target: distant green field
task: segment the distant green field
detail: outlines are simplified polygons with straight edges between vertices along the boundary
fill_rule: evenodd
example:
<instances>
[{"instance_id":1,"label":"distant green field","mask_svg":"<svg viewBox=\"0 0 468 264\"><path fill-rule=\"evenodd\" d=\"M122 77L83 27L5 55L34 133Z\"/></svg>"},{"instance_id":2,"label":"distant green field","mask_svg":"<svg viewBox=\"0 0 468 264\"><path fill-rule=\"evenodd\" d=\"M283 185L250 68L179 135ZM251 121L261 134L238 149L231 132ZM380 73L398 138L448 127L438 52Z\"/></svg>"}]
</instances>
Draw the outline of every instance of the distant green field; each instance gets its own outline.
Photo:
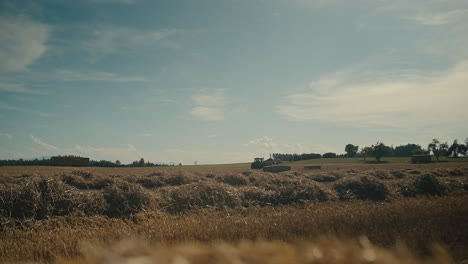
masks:
<instances>
[{"instance_id":1,"label":"distant green field","mask_svg":"<svg viewBox=\"0 0 468 264\"><path fill-rule=\"evenodd\" d=\"M366 159L359 157L361 158L329 158L319 159L305 160L285 163L300 164L304 163L311 164L334 163L369 163L376 162L376 159L372 157L367 157ZM382 157L381 160L382 163L411 163L411 157ZM439 159L440 162L468 162L468 157L455 158L441 157ZM437 161L433 157L433 162Z\"/></svg>"},{"instance_id":2,"label":"distant green field","mask_svg":"<svg viewBox=\"0 0 468 264\"><path fill-rule=\"evenodd\" d=\"M373 157L368 157L364 160L365 159L360 157L358 158L331 158L317 159L305 160L290 162L284 162L283 165L294 164L311 164L350 163L364 164L365 163L373 163L377 160ZM250 168L251 161L244 163L220 164L193 165L185 165L184 167L203 169L204 168L220 169L225 168ZM411 157L382 157L381 160L382 163L411 163ZM441 162L468 162L468 157L452 158L444 157L440 157L439 160ZM436 162L436 160L433 156L433 162ZM179 168L176 166L172 168Z\"/></svg>"}]
</instances>

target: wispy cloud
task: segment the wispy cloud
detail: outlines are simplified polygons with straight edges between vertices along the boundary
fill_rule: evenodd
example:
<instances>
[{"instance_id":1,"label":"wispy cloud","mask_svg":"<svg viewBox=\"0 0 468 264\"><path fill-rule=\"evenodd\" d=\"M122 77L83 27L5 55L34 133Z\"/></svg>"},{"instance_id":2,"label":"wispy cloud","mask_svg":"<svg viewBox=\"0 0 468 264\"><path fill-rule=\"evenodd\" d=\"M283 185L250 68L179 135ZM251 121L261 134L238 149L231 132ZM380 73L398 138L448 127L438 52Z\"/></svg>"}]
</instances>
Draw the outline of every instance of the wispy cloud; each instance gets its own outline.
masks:
<instances>
[{"instance_id":1,"label":"wispy cloud","mask_svg":"<svg viewBox=\"0 0 468 264\"><path fill-rule=\"evenodd\" d=\"M0 109L11 111L24 113L28 113L36 115L43 117L49 117L54 116L54 114L42 112L40 111L31 110L26 108L21 107L13 106L12 105L0 102Z\"/></svg>"},{"instance_id":2,"label":"wispy cloud","mask_svg":"<svg viewBox=\"0 0 468 264\"><path fill-rule=\"evenodd\" d=\"M124 160L129 161L136 160L144 156L135 146L131 144L121 147L99 147L88 145L76 145L71 148L61 148L50 144L38 138L31 134L30 136L33 143L34 143L40 148L36 154L47 155L76 155L88 157L95 160Z\"/></svg>"},{"instance_id":3,"label":"wispy cloud","mask_svg":"<svg viewBox=\"0 0 468 264\"><path fill-rule=\"evenodd\" d=\"M0 71L14 72L19 71L23 71L43 55L47 49L46 42L48 38L50 29L48 25L35 21L23 16L0 16Z\"/></svg>"},{"instance_id":4,"label":"wispy cloud","mask_svg":"<svg viewBox=\"0 0 468 264\"><path fill-rule=\"evenodd\" d=\"M127 5L135 4L139 1L135 0L87 0L88 2L96 4L129 4Z\"/></svg>"},{"instance_id":5,"label":"wispy cloud","mask_svg":"<svg viewBox=\"0 0 468 264\"><path fill-rule=\"evenodd\" d=\"M191 111L191 115L198 119L205 121L218 121L224 119L224 103L225 105L224 95L222 91L217 91L213 94L207 95L206 94L200 95L200 94L191 96L195 105Z\"/></svg>"},{"instance_id":6,"label":"wispy cloud","mask_svg":"<svg viewBox=\"0 0 468 264\"><path fill-rule=\"evenodd\" d=\"M150 137L154 135L151 133L141 133L143 134L139 134L139 136L144 137Z\"/></svg>"},{"instance_id":7,"label":"wispy cloud","mask_svg":"<svg viewBox=\"0 0 468 264\"><path fill-rule=\"evenodd\" d=\"M3 92L17 93L28 94L46 94L42 91L41 91L25 88L23 84L18 84L4 83L0 83L0 91Z\"/></svg>"},{"instance_id":8,"label":"wispy cloud","mask_svg":"<svg viewBox=\"0 0 468 264\"><path fill-rule=\"evenodd\" d=\"M95 61L109 55L123 51L146 47L152 47L156 44L161 46L179 49L181 45L174 41L173 37L183 32L183 30L175 29L147 30L148 31L133 28L109 26L95 26L87 41L81 42L81 47L88 51L92 57L91 60Z\"/></svg>"},{"instance_id":9,"label":"wispy cloud","mask_svg":"<svg viewBox=\"0 0 468 264\"><path fill-rule=\"evenodd\" d=\"M460 121L468 119L465 109L468 93L465 85L468 81L468 61L464 61L452 68L442 72L424 72L407 76L403 75L384 78L379 80L355 81L350 79L336 80L332 89L323 89L320 84L302 92L297 92L286 97L286 102L277 107L277 111L287 119L295 121L319 121L360 126L372 125L377 126L420 129L447 125L456 127L468 129L467 125L463 125Z\"/></svg>"},{"instance_id":10,"label":"wispy cloud","mask_svg":"<svg viewBox=\"0 0 468 264\"><path fill-rule=\"evenodd\" d=\"M130 161L137 160L145 156L132 144L127 144L126 146L118 147L99 147L87 145L76 145L75 147L65 150L69 153L82 156L91 157L92 159L103 160L117 160L117 159L125 161L125 160Z\"/></svg>"},{"instance_id":11,"label":"wispy cloud","mask_svg":"<svg viewBox=\"0 0 468 264\"><path fill-rule=\"evenodd\" d=\"M83 72L63 69L57 69L56 72L58 78L65 81L93 81L114 82L118 82L122 83L127 82L146 82L150 81L143 77L137 76L123 76L113 73L108 72L92 71Z\"/></svg>"},{"instance_id":12,"label":"wispy cloud","mask_svg":"<svg viewBox=\"0 0 468 264\"><path fill-rule=\"evenodd\" d=\"M8 139L12 139L14 137L10 134L6 133L1 133L0 131L0 136L5 137Z\"/></svg>"},{"instance_id":13,"label":"wispy cloud","mask_svg":"<svg viewBox=\"0 0 468 264\"><path fill-rule=\"evenodd\" d=\"M60 150L59 148L49 144L36 137L31 134L30 136L33 142L42 148L46 150L54 153L57 154L61 151Z\"/></svg>"},{"instance_id":14,"label":"wispy cloud","mask_svg":"<svg viewBox=\"0 0 468 264\"><path fill-rule=\"evenodd\" d=\"M213 135L209 135L208 138L215 138L218 136L215 134L211 134Z\"/></svg>"},{"instance_id":15,"label":"wispy cloud","mask_svg":"<svg viewBox=\"0 0 468 264\"><path fill-rule=\"evenodd\" d=\"M424 25L439 25L448 24L454 22L458 19L464 16L468 15L468 10L466 9L464 10L455 10L444 12L442 12L420 13L410 17L408 17L408 19Z\"/></svg>"}]
</instances>

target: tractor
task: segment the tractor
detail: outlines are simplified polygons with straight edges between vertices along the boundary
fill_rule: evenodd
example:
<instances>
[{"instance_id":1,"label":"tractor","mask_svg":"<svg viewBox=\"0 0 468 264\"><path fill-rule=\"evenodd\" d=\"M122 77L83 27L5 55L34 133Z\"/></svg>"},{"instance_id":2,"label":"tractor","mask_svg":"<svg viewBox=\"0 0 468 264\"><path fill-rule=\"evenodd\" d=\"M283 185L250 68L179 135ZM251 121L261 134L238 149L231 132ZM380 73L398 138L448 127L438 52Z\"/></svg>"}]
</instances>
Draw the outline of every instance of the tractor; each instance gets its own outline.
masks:
<instances>
[{"instance_id":1,"label":"tractor","mask_svg":"<svg viewBox=\"0 0 468 264\"><path fill-rule=\"evenodd\" d=\"M253 163L251 165L251 169L261 169L266 166L271 166L277 163L272 159L264 160L264 158L255 158Z\"/></svg>"}]
</instances>

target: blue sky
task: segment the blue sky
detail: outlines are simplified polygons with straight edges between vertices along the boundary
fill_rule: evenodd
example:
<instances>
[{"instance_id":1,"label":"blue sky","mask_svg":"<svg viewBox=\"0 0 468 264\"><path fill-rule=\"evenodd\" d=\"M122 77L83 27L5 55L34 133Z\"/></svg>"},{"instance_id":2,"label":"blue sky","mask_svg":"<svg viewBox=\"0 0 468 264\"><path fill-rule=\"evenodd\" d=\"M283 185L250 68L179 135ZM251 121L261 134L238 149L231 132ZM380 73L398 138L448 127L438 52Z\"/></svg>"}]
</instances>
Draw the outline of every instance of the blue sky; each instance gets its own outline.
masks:
<instances>
[{"instance_id":1,"label":"blue sky","mask_svg":"<svg viewBox=\"0 0 468 264\"><path fill-rule=\"evenodd\" d=\"M468 95L468 2L464 0L354 0L167 0L84 0L0 1L0 159L41 157L62 154L72 154L127 163L142 157L153 162L192 164L242 162L274 152L289 153L343 153L347 142L366 147L380 140L389 145L415 143L427 146L433 137L445 141L468 138L468 115L466 110Z\"/></svg>"}]
</instances>

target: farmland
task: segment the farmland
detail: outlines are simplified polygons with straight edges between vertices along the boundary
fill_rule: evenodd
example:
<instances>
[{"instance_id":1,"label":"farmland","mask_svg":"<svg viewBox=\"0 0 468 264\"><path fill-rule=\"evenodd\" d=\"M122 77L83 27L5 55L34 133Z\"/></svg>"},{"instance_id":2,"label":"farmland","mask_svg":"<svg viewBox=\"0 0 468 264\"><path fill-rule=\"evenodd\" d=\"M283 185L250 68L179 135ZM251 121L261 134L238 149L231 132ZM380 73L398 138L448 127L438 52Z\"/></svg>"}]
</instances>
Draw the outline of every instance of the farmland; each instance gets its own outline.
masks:
<instances>
[{"instance_id":1,"label":"farmland","mask_svg":"<svg viewBox=\"0 0 468 264\"><path fill-rule=\"evenodd\" d=\"M160 263L287 263L363 263L372 261L394 263L444 263L453 260L460 262L468 258L468 164L448 162L416 165L394 160L381 164L370 164L358 161L341 163L321 160L322 170L304 170L305 162L290 163L291 171L274 174L251 170L248 164L211 165L153 168L82 168L60 167L0 167L0 262L27 261L69 263L123 263L136 259L149 262L156 260Z\"/></svg>"}]
</instances>

